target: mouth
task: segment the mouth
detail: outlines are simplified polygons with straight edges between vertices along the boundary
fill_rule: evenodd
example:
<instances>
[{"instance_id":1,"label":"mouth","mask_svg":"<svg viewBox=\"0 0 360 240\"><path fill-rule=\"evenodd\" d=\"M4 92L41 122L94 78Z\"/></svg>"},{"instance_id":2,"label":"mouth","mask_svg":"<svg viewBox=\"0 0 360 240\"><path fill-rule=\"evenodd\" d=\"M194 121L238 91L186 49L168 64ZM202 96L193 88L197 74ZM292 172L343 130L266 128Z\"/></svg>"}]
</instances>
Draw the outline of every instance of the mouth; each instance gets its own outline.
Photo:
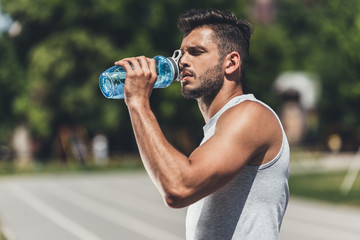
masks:
<instances>
[{"instance_id":1,"label":"mouth","mask_svg":"<svg viewBox=\"0 0 360 240\"><path fill-rule=\"evenodd\" d=\"M186 81L190 78L194 76L194 73L190 70L182 70L180 74L180 80L183 81L181 82Z\"/></svg>"}]
</instances>

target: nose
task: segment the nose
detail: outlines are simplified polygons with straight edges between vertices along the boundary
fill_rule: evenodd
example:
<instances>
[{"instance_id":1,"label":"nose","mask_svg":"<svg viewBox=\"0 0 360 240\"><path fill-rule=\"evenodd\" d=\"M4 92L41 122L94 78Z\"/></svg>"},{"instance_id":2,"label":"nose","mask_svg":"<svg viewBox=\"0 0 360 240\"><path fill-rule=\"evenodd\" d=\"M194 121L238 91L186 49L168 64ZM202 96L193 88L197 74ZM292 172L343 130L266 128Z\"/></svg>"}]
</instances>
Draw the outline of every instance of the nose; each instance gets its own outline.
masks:
<instances>
[{"instance_id":1,"label":"nose","mask_svg":"<svg viewBox=\"0 0 360 240\"><path fill-rule=\"evenodd\" d=\"M186 67L189 67L190 65L188 54L187 52L184 52L181 57L179 61L180 70L181 69L182 69Z\"/></svg>"}]
</instances>

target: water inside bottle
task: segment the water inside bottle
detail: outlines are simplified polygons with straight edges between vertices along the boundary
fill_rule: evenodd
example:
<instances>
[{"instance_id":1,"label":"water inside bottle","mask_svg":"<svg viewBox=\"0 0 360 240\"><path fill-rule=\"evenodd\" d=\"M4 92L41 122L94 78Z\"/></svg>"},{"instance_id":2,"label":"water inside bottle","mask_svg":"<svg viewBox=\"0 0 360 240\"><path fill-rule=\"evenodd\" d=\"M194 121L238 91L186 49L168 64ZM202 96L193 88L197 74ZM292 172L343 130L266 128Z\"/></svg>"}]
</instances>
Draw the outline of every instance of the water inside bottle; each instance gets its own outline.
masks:
<instances>
[{"instance_id":1,"label":"water inside bottle","mask_svg":"<svg viewBox=\"0 0 360 240\"><path fill-rule=\"evenodd\" d=\"M101 74L100 79L100 86L101 90L105 97L109 98L120 99L124 98L124 94L123 92L124 86L124 82L126 77L126 73L123 67L119 66L113 66Z\"/></svg>"},{"instance_id":2,"label":"water inside bottle","mask_svg":"<svg viewBox=\"0 0 360 240\"><path fill-rule=\"evenodd\" d=\"M156 67L157 79L156 84L155 82L154 88L164 88L169 86L173 80L173 77L174 73L172 69L172 67L167 59L163 57L157 56L153 58L156 59L157 63Z\"/></svg>"}]
</instances>

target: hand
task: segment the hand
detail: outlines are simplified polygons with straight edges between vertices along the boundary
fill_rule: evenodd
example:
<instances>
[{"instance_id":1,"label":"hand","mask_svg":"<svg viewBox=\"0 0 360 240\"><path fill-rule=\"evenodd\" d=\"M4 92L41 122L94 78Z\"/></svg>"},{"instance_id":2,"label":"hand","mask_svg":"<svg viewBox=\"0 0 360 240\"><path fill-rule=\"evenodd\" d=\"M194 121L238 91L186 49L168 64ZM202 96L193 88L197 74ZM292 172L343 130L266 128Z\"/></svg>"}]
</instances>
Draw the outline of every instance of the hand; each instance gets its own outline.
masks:
<instances>
[{"instance_id":1,"label":"hand","mask_svg":"<svg viewBox=\"0 0 360 240\"><path fill-rule=\"evenodd\" d=\"M143 56L139 56L141 57L126 58L119 61L115 62L115 65L122 66L127 71L124 90L125 97L125 101L127 105L131 104L133 102L146 101L148 102L154 85L157 78L156 69L156 63L154 59L147 58Z\"/></svg>"}]
</instances>

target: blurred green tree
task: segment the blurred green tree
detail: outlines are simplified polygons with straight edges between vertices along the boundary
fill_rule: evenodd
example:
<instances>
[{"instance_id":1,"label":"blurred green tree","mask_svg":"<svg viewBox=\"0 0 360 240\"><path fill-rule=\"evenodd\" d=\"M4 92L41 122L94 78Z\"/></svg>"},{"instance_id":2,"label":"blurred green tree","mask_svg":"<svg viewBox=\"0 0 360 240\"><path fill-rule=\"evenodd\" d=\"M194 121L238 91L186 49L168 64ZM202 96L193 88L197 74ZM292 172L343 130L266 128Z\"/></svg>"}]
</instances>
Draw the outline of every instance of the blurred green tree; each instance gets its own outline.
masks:
<instances>
[{"instance_id":1,"label":"blurred green tree","mask_svg":"<svg viewBox=\"0 0 360 240\"><path fill-rule=\"evenodd\" d=\"M358 110L360 102L360 49L360 2L356 0L343 1L339 0L329 0L325 1L307 0L298 1L286 0L277 0L274 11L276 16L270 24L259 23L254 19L255 29L251 44L249 70L244 84L247 91L255 92L258 97L277 109L281 100L273 93L273 82L282 71L306 71L315 73L320 77L321 91L321 97L318 101L318 110L319 124L315 138L317 145L324 146L329 135L336 133L341 134L343 141L343 150L356 150L360 144L360 114Z\"/></svg>"},{"instance_id":2,"label":"blurred green tree","mask_svg":"<svg viewBox=\"0 0 360 240\"><path fill-rule=\"evenodd\" d=\"M317 1L301 1L279 0L278 21L286 32L287 40L291 42L292 46L291 60L295 69L308 71L317 73L320 77L322 89L318 107L319 115L319 136L318 140L325 143L330 134L337 133L341 135L344 142L344 150L354 150L358 148L360 144L360 111L358 110L360 102L360 53L360 2L355 0L343 1L339 0Z\"/></svg>"},{"instance_id":3,"label":"blurred green tree","mask_svg":"<svg viewBox=\"0 0 360 240\"><path fill-rule=\"evenodd\" d=\"M139 55L154 56L158 54L169 55L180 45L181 36L176 27L176 21L179 14L190 8L197 7L229 8L249 1L229 1L225 3L215 0L198 2L174 0L155 0L151 1L133 0L91 0L87 1L75 0L57 1L35 0L3 0L3 6L5 11L21 24L23 30L20 35L7 40L13 44L13 55L19 59L20 69L25 73L16 79L16 85L22 83L22 89L13 98L13 104L8 106L13 112L27 123L31 130L33 137L42 142L42 153L48 156L62 126L74 127L80 125L86 128L90 137L98 132L107 133L114 148L122 150L136 150L135 141L128 141L132 134L131 127L123 101L106 100L101 94L98 87L98 77L101 72L112 65L115 60L130 56ZM201 138L201 127L203 123L194 101L180 100L179 85L175 84L166 91L154 91L152 105L169 138L178 146L188 152ZM10 123L14 114L10 114L8 118ZM244 13L243 7L238 12ZM1 65L6 69L7 63ZM191 130L198 129L196 133ZM194 135L197 140L192 140ZM7 98L6 94L1 97Z\"/></svg>"},{"instance_id":4,"label":"blurred green tree","mask_svg":"<svg viewBox=\"0 0 360 240\"><path fill-rule=\"evenodd\" d=\"M15 126L16 121L20 123L23 120L16 115L13 110L17 96L26 90L27 86L24 76L24 69L19 60L15 51L15 47L13 43L10 39L6 37L2 37L0 40L0 50L1 54L0 61L0 116L0 145L4 144L10 140L11 131Z\"/></svg>"},{"instance_id":5,"label":"blurred green tree","mask_svg":"<svg viewBox=\"0 0 360 240\"><path fill-rule=\"evenodd\" d=\"M15 37L4 36L0 38L0 86L7 90L0 92L0 113L2 117L0 125L0 141L5 141L5 136L15 124L26 122L31 129L32 135L43 143L42 153L48 156L61 127L83 125L87 130L90 137L99 132L105 133L110 138L111 148L123 151L132 151L136 149L126 108L123 101L107 100L101 94L98 87L98 77L101 72L112 65L115 60L130 56L139 55L153 56L160 54L167 56L179 47L182 36L176 27L177 16L191 8L214 8L230 10L242 18L247 18L255 1L247 0L202 0L198 1L182 0L90 0L86 1L76 0L51 1L43 0L2 0L3 9L22 25L22 33ZM247 92L254 92L258 98L268 102L274 109L280 101L271 90L275 79L284 70L303 70L319 73L322 83L322 97L319 104L320 121L319 140L324 142L327 136L334 132L340 132L353 143L360 143L360 113L357 109L360 97L360 57L358 53L360 46L360 2L355 0L344 1L338 0L319 1L309 0L298 1L284 0L276 0L274 21L266 24L254 20L255 31L252 37L249 68L244 84ZM183 100L179 92L179 84L175 83L166 90L154 90L152 98L152 106L165 133L173 144L188 153L199 142L202 136L201 128L203 122L195 101Z\"/></svg>"}]
</instances>

